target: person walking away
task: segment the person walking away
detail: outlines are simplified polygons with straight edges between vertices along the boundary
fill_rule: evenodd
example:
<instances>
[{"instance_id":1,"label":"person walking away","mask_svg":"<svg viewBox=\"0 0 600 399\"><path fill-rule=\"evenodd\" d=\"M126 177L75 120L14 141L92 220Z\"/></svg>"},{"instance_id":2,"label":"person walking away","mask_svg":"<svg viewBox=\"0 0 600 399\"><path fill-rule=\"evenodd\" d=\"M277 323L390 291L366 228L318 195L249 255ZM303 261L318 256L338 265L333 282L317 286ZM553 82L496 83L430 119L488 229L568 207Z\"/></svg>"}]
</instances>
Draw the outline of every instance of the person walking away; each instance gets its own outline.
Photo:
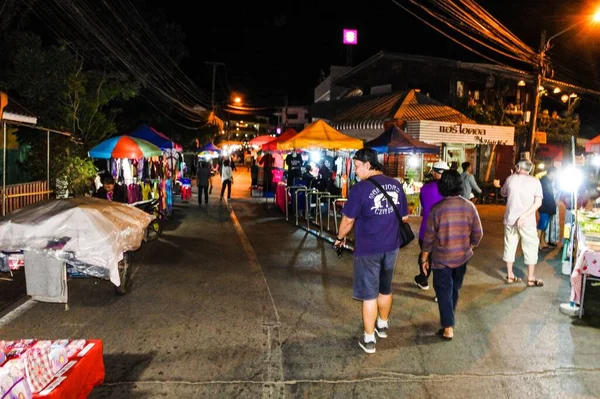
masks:
<instances>
[{"instance_id":1,"label":"person walking away","mask_svg":"<svg viewBox=\"0 0 600 399\"><path fill-rule=\"evenodd\" d=\"M466 199L470 201L472 194L473 190L477 192L481 196L482 192L481 188L478 186L474 177L472 174L472 166L470 162L463 162L461 166L463 170L462 174L460 175L462 180L462 185L461 196Z\"/></svg>"},{"instance_id":2,"label":"person walking away","mask_svg":"<svg viewBox=\"0 0 600 399\"><path fill-rule=\"evenodd\" d=\"M202 205L202 196L204 195L205 204L208 204L209 187L209 183L211 175L211 170L209 169L208 162L202 161L200 165L197 170L197 174L196 179L197 177L198 197L198 205Z\"/></svg>"},{"instance_id":3,"label":"person walking away","mask_svg":"<svg viewBox=\"0 0 600 399\"><path fill-rule=\"evenodd\" d=\"M423 245L423 241L426 229L429 212L434 205L443 199L443 197L439 191L438 182L441 178L444 172L450 169L448 164L443 161L438 161L432 166L431 173L433 179L426 183L421 187L420 194L421 211L422 219L419 232L419 237L418 239L421 250L418 259L422 259L423 255L422 251ZM424 272L418 260L419 274L414 277L414 281L419 288L423 290L429 290L428 278L429 274Z\"/></svg>"},{"instance_id":4,"label":"person walking away","mask_svg":"<svg viewBox=\"0 0 600 399\"><path fill-rule=\"evenodd\" d=\"M438 301L438 307L440 316L441 328L437 333L442 339L450 340L454 337L455 312L460 290L467 267L467 263L473 255L473 249L479 245L483 235L482 225L476 208L473 203L461 196L463 185L462 176L456 171L450 170L444 173L438 183L440 193L445 198L433 206L429 214L420 262L425 274L433 269L433 283Z\"/></svg>"},{"instance_id":5,"label":"person walking away","mask_svg":"<svg viewBox=\"0 0 600 399\"><path fill-rule=\"evenodd\" d=\"M257 164L256 159L252 158L250 169L251 179L251 186L255 188L258 184L258 178L259 168Z\"/></svg>"},{"instance_id":6,"label":"person walking away","mask_svg":"<svg viewBox=\"0 0 600 399\"><path fill-rule=\"evenodd\" d=\"M225 190L227 187L227 198L230 199L231 197L231 186L233 183L233 173L230 164L230 160L225 160L223 163L223 167L221 173L221 180L222 184L220 196L220 200L222 201L224 196Z\"/></svg>"},{"instance_id":7,"label":"person walking away","mask_svg":"<svg viewBox=\"0 0 600 399\"><path fill-rule=\"evenodd\" d=\"M515 276L513 270L516 250L520 240L525 263L528 268L527 287L540 287L544 285L543 280L535 278L535 267L538 260L538 251L539 241L536 229L536 212L542 203L543 193L540 181L536 178L530 175L534 165L528 160L520 160L515 167L515 172L507 178L501 190L501 195L508 197L503 221L504 225L504 248L503 259L506 263L507 273L505 282L509 284L520 282L520 278Z\"/></svg>"},{"instance_id":8,"label":"person walking away","mask_svg":"<svg viewBox=\"0 0 600 399\"><path fill-rule=\"evenodd\" d=\"M539 249L544 251L550 249L550 245L546 242L545 233L548 227L550 221L557 212L557 206L554 193L553 182L556 175L556 168L551 166L547 169L547 173L540 180L543 195L542 204L538 210L539 214L539 218L537 227L539 243Z\"/></svg>"},{"instance_id":9,"label":"person walking away","mask_svg":"<svg viewBox=\"0 0 600 399\"><path fill-rule=\"evenodd\" d=\"M355 239L354 263L353 298L362 302L362 314L364 333L359 340L359 346L367 353L376 353L376 333L379 338L387 338L388 320L392 306L392 280L401 242L399 231L399 222L393 207L397 208L404 221L408 218L408 209L407 200L401 185L398 181L382 174L383 166L377 161L377 152L369 148L358 150L353 157L356 176L361 180L352 187L348 200L342 211L343 216L339 229L339 234L334 243L334 247L342 246L353 227ZM392 204L373 182L374 179L391 198Z\"/></svg>"}]
</instances>

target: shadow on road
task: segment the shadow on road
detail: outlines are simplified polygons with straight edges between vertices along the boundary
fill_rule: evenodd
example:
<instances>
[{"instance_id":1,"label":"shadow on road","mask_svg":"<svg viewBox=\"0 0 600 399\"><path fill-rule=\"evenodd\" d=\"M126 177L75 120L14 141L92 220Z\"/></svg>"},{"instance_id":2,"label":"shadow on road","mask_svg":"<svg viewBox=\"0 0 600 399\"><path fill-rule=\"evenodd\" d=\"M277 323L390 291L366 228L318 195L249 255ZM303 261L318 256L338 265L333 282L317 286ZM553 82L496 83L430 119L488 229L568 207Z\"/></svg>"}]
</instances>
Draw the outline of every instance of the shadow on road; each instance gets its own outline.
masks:
<instances>
[{"instance_id":1,"label":"shadow on road","mask_svg":"<svg viewBox=\"0 0 600 399\"><path fill-rule=\"evenodd\" d=\"M103 385L94 389L89 398L148 398L152 396L148 393L138 392L132 392L137 389L135 381L139 381L142 373L151 363L157 353L139 354L132 354L124 353L122 354L114 354L104 355L106 377Z\"/></svg>"}]
</instances>

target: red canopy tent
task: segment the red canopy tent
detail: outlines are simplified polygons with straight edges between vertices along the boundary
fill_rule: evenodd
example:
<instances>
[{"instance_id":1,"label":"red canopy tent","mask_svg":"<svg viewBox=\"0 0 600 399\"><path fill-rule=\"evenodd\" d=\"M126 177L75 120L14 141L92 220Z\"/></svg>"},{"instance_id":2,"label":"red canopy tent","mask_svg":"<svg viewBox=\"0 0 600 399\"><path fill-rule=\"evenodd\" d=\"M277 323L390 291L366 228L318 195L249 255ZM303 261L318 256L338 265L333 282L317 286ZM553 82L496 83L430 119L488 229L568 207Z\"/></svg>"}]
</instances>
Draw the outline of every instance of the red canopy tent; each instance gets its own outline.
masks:
<instances>
[{"instance_id":1,"label":"red canopy tent","mask_svg":"<svg viewBox=\"0 0 600 399\"><path fill-rule=\"evenodd\" d=\"M285 131L278 137L276 139L262 145L262 150L265 151L276 151L277 149L277 143L281 143L288 140L294 136L298 133L295 129L291 128L289 128Z\"/></svg>"},{"instance_id":2,"label":"red canopy tent","mask_svg":"<svg viewBox=\"0 0 600 399\"><path fill-rule=\"evenodd\" d=\"M599 135L588 141L585 145L585 151L589 153L600 153L600 135Z\"/></svg>"}]
</instances>

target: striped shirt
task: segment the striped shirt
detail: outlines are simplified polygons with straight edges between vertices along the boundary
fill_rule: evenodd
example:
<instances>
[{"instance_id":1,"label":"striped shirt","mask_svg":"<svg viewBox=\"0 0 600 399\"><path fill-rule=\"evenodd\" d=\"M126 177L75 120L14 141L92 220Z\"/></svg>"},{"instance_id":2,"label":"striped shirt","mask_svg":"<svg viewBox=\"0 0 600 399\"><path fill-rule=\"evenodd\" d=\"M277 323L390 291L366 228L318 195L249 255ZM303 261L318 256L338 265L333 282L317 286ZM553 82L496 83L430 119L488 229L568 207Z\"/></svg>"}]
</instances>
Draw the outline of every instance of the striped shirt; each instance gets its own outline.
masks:
<instances>
[{"instance_id":1,"label":"striped shirt","mask_svg":"<svg viewBox=\"0 0 600 399\"><path fill-rule=\"evenodd\" d=\"M481 223L478 213L473 203L459 196L445 198L433 206L429 215L423 243L423 251L431 254L430 261L432 269L441 269L445 267L454 268L459 267L466 263L474 255L471 246L478 246L483 236Z\"/></svg>"}]
</instances>

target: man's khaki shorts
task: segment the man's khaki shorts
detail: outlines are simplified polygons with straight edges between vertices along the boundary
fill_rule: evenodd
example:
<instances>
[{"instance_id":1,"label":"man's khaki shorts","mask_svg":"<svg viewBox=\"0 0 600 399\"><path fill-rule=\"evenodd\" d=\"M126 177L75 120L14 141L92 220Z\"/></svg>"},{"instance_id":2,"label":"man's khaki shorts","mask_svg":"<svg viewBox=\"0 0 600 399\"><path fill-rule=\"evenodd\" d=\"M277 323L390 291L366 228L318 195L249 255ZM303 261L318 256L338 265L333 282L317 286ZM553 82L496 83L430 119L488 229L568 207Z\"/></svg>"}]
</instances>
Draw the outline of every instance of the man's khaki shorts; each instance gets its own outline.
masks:
<instances>
[{"instance_id":1,"label":"man's khaki shorts","mask_svg":"<svg viewBox=\"0 0 600 399\"><path fill-rule=\"evenodd\" d=\"M527 265L536 265L538 258L539 238L538 238L536 226L527 226L520 228L513 226L509 226L505 225L504 234L504 246L503 261L514 264L517 247L520 239L524 258L524 263Z\"/></svg>"}]
</instances>

